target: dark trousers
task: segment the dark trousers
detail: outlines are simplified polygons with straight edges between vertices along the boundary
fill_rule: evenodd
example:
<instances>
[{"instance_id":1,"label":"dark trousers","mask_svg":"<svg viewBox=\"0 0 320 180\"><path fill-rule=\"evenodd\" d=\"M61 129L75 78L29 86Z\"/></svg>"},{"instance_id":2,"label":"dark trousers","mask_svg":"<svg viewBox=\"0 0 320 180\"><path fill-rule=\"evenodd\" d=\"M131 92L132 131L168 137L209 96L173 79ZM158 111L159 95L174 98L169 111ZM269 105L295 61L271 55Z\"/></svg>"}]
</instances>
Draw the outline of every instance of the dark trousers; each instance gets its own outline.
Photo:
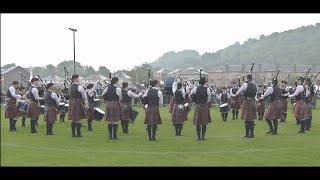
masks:
<instances>
[{"instance_id":1,"label":"dark trousers","mask_svg":"<svg viewBox=\"0 0 320 180\"><path fill-rule=\"evenodd\" d=\"M201 124L203 125L197 125L196 128L198 139L199 140L205 140L204 135L205 137L206 130L207 128L205 124Z\"/></svg>"},{"instance_id":2,"label":"dark trousers","mask_svg":"<svg viewBox=\"0 0 320 180\"><path fill-rule=\"evenodd\" d=\"M221 114L223 121L226 121L228 116L228 112L225 112L221 113Z\"/></svg>"},{"instance_id":3,"label":"dark trousers","mask_svg":"<svg viewBox=\"0 0 320 180\"><path fill-rule=\"evenodd\" d=\"M124 134L128 134L128 130L129 122L128 120L121 120L121 124L122 128Z\"/></svg>"}]
</instances>

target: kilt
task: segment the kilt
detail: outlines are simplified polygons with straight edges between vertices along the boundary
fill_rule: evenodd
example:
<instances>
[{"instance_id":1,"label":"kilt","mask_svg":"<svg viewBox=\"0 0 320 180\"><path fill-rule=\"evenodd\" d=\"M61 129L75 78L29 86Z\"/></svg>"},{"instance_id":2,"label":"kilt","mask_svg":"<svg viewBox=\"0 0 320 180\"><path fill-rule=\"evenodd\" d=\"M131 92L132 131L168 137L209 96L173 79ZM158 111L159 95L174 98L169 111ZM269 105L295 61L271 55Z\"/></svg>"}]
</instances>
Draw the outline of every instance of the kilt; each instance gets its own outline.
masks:
<instances>
[{"instance_id":1,"label":"kilt","mask_svg":"<svg viewBox=\"0 0 320 180\"><path fill-rule=\"evenodd\" d=\"M133 118L133 111L131 103L122 103L123 121L124 120L129 120L127 121L132 122Z\"/></svg>"},{"instance_id":2,"label":"kilt","mask_svg":"<svg viewBox=\"0 0 320 180\"><path fill-rule=\"evenodd\" d=\"M200 125L204 124L206 125L210 123L211 123L211 118L210 111L208 105L209 104L196 104L195 107L193 123L195 125Z\"/></svg>"},{"instance_id":3,"label":"kilt","mask_svg":"<svg viewBox=\"0 0 320 180\"><path fill-rule=\"evenodd\" d=\"M173 110L172 117L173 124L178 124L182 123L187 120L187 112L186 108L180 109L178 108L178 104L174 104Z\"/></svg>"},{"instance_id":4,"label":"kilt","mask_svg":"<svg viewBox=\"0 0 320 180\"><path fill-rule=\"evenodd\" d=\"M294 114L295 118L296 118L300 120L302 120L307 119L309 114L310 114L309 111L309 107L304 100L300 100L296 101L296 102Z\"/></svg>"},{"instance_id":5,"label":"kilt","mask_svg":"<svg viewBox=\"0 0 320 180\"><path fill-rule=\"evenodd\" d=\"M265 105L264 101L259 101L257 104L257 112L261 114L263 114L265 111Z\"/></svg>"},{"instance_id":6,"label":"kilt","mask_svg":"<svg viewBox=\"0 0 320 180\"><path fill-rule=\"evenodd\" d=\"M107 101L106 104L106 109L105 113L106 115L105 117L106 121L112 122L116 122L124 119L122 110L121 105L119 101Z\"/></svg>"},{"instance_id":7,"label":"kilt","mask_svg":"<svg viewBox=\"0 0 320 180\"><path fill-rule=\"evenodd\" d=\"M68 119L72 121L73 122L81 122L81 119L85 119L86 118L85 109L83 105L83 100L81 99L73 99L75 100L70 100L69 102Z\"/></svg>"},{"instance_id":8,"label":"kilt","mask_svg":"<svg viewBox=\"0 0 320 180\"><path fill-rule=\"evenodd\" d=\"M19 111L16 105L16 99L12 98L11 98L7 100L7 105L5 113L5 118L14 119L12 118L17 118L19 115Z\"/></svg>"},{"instance_id":9,"label":"kilt","mask_svg":"<svg viewBox=\"0 0 320 180\"><path fill-rule=\"evenodd\" d=\"M92 120L95 119L94 112L94 105L89 105L89 107L90 108L86 109L86 114L88 119Z\"/></svg>"},{"instance_id":10,"label":"kilt","mask_svg":"<svg viewBox=\"0 0 320 180\"><path fill-rule=\"evenodd\" d=\"M151 125L162 124L161 118L160 116L159 107L157 106L148 106L145 112L145 119L144 124Z\"/></svg>"},{"instance_id":11,"label":"kilt","mask_svg":"<svg viewBox=\"0 0 320 180\"><path fill-rule=\"evenodd\" d=\"M29 118L37 120L39 119L39 113L38 102L30 101L28 107L27 114L27 118Z\"/></svg>"},{"instance_id":12,"label":"kilt","mask_svg":"<svg viewBox=\"0 0 320 180\"><path fill-rule=\"evenodd\" d=\"M246 121L251 121L257 119L257 114L256 101L253 99L247 100L249 99L243 99L243 104L241 114L241 119L245 120Z\"/></svg>"},{"instance_id":13,"label":"kilt","mask_svg":"<svg viewBox=\"0 0 320 180\"><path fill-rule=\"evenodd\" d=\"M52 122L56 121L58 112L56 107L45 107L44 114L44 116L45 122L50 123L54 123Z\"/></svg>"},{"instance_id":14,"label":"kilt","mask_svg":"<svg viewBox=\"0 0 320 180\"><path fill-rule=\"evenodd\" d=\"M282 108L282 112L285 112L283 113L287 112L288 104L288 99L281 99Z\"/></svg>"},{"instance_id":15,"label":"kilt","mask_svg":"<svg viewBox=\"0 0 320 180\"><path fill-rule=\"evenodd\" d=\"M265 114L265 120L269 121L270 120L278 119L282 119L283 116L282 111L283 113L282 109L282 105L281 101L283 100L276 100L272 102L270 102L270 105Z\"/></svg>"},{"instance_id":16,"label":"kilt","mask_svg":"<svg viewBox=\"0 0 320 180\"><path fill-rule=\"evenodd\" d=\"M313 107L311 102L306 104L308 105L309 108L308 115L308 117L310 117L312 116L312 109Z\"/></svg>"},{"instance_id":17,"label":"kilt","mask_svg":"<svg viewBox=\"0 0 320 180\"><path fill-rule=\"evenodd\" d=\"M241 106L240 101L240 97L239 96L237 97L232 97L231 100L231 104L230 102L231 109L240 109L240 104Z\"/></svg>"},{"instance_id":18,"label":"kilt","mask_svg":"<svg viewBox=\"0 0 320 180\"><path fill-rule=\"evenodd\" d=\"M169 108L169 112L172 113L173 111L174 106L174 102L173 98L170 99Z\"/></svg>"}]
</instances>

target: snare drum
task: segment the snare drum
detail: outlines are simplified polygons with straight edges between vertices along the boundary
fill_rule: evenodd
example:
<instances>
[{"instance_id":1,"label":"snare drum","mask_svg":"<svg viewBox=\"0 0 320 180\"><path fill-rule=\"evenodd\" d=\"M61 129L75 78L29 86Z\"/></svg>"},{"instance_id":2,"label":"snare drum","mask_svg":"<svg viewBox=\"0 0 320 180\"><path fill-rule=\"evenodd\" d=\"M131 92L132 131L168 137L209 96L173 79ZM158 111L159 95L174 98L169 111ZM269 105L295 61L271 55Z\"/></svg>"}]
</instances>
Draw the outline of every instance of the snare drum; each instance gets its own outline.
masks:
<instances>
[{"instance_id":1,"label":"snare drum","mask_svg":"<svg viewBox=\"0 0 320 180\"><path fill-rule=\"evenodd\" d=\"M62 111L65 110L65 103L61 103L63 102L59 103L58 110L58 111Z\"/></svg>"},{"instance_id":2,"label":"snare drum","mask_svg":"<svg viewBox=\"0 0 320 180\"><path fill-rule=\"evenodd\" d=\"M40 114L44 114L45 108L45 106L41 105L39 108L39 110Z\"/></svg>"},{"instance_id":3,"label":"snare drum","mask_svg":"<svg viewBox=\"0 0 320 180\"><path fill-rule=\"evenodd\" d=\"M229 110L229 108L228 103L225 103L219 106L220 109L220 112L228 112Z\"/></svg>"},{"instance_id":4,"label":"snare drum","mask_svg":"<svg viewBox=\"0 0 320 180\"><path fill-rule=\"evenodd\" d=\"M100 105L100 99L94 99L94 105L95 107L99 107Z\"/></svg>"},{"instance_id":5,"label":"snare drum","mask_svg":"<svg viewBox=\"0 0 320 180\"><path fill-rule=\"evenodd\" d=\"M96 120L102 120L105 114L106 113L102 110L98 108L94 108L94 116Z\"/></svg>"},{"instance_id":6,"label":"snare drum","mask_svg":"<svg viewBox=\"0 0 320 180\"><path fill-rule=\"evenodd\" d=\"M69 104L65 104L64 107L65 107L65 111L68 111L69 107Z\"/></svg>"}]
</instances>

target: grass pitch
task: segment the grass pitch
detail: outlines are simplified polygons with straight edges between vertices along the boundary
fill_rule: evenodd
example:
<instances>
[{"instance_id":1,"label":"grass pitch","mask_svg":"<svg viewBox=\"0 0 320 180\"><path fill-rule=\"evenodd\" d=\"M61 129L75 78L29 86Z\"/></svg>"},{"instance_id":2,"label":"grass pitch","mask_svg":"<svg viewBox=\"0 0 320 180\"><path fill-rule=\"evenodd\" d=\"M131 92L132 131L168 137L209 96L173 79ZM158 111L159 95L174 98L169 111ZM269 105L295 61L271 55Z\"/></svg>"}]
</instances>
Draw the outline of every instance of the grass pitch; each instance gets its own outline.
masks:
<instances>
[{"instance_id":1,"label":"grass pitch","mask_svg":"<svg viewBox=\"0 0 320 180\"><path fill-rule=\"evenodd\" d=\"M144 112L140 107L135 107L139 114L135 123L129 125L129 135L123 134L120 125L118 129L118 140L108 140L106 122L93 121L93 132L88 132L86 127L82 128L82 138L71 138L70 123L67 119L65 123L56 122L53 130L56 135L52 136L45 136L46 130L42 115L40 116L38 129L39 134L30 134L30 119L27 119L27 128L21 128L21 117L17 123L17 132L9 132L8 120L4 118L4 108L1 106L1 166L320 166L320 124L319 120L320 114L319 107L313 111L313 123L311 131L301 135L296 133L300 127L296 125L290 108L288 112L287 122L279 124L278 136L264 134L268 128L266 122L255 120L255 139L241 138L244 134L244 124L242 120L231 120L233 114L229 113L227 122L223 122L217 107L210 109L213 121L208 127L206 135L206 141L197 141L195 129L192 123L193 111L189 114L189 119L184 125L181 136L176 136L167 107L161 107L161 115L163 124L158 127L157 137L158 141L148 141L144 123ZM82 124L86 125L85 119Z\"/></svg>"}]
</instances>

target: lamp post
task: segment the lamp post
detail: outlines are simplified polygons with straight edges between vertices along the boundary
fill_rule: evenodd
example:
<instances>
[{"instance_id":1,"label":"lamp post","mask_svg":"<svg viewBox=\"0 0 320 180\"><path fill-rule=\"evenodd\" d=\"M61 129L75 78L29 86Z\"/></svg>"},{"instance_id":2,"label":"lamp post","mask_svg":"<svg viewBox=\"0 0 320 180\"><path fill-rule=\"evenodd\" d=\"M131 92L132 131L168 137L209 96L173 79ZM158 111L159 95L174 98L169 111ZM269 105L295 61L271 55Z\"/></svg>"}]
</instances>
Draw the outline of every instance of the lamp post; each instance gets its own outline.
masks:
<instances>
[{"instance_id":1,"label":"lamp post","mask_svg":"<svg viewBox=\"0 0 320 180\"><path fill-rule=\"evenodd\" d=\"M75 32L77 32L77 29L69 28L69 30L73 31L73 39L74 53L74 75L76 73L75 70Z\"/></svg>"}]
</instances>

